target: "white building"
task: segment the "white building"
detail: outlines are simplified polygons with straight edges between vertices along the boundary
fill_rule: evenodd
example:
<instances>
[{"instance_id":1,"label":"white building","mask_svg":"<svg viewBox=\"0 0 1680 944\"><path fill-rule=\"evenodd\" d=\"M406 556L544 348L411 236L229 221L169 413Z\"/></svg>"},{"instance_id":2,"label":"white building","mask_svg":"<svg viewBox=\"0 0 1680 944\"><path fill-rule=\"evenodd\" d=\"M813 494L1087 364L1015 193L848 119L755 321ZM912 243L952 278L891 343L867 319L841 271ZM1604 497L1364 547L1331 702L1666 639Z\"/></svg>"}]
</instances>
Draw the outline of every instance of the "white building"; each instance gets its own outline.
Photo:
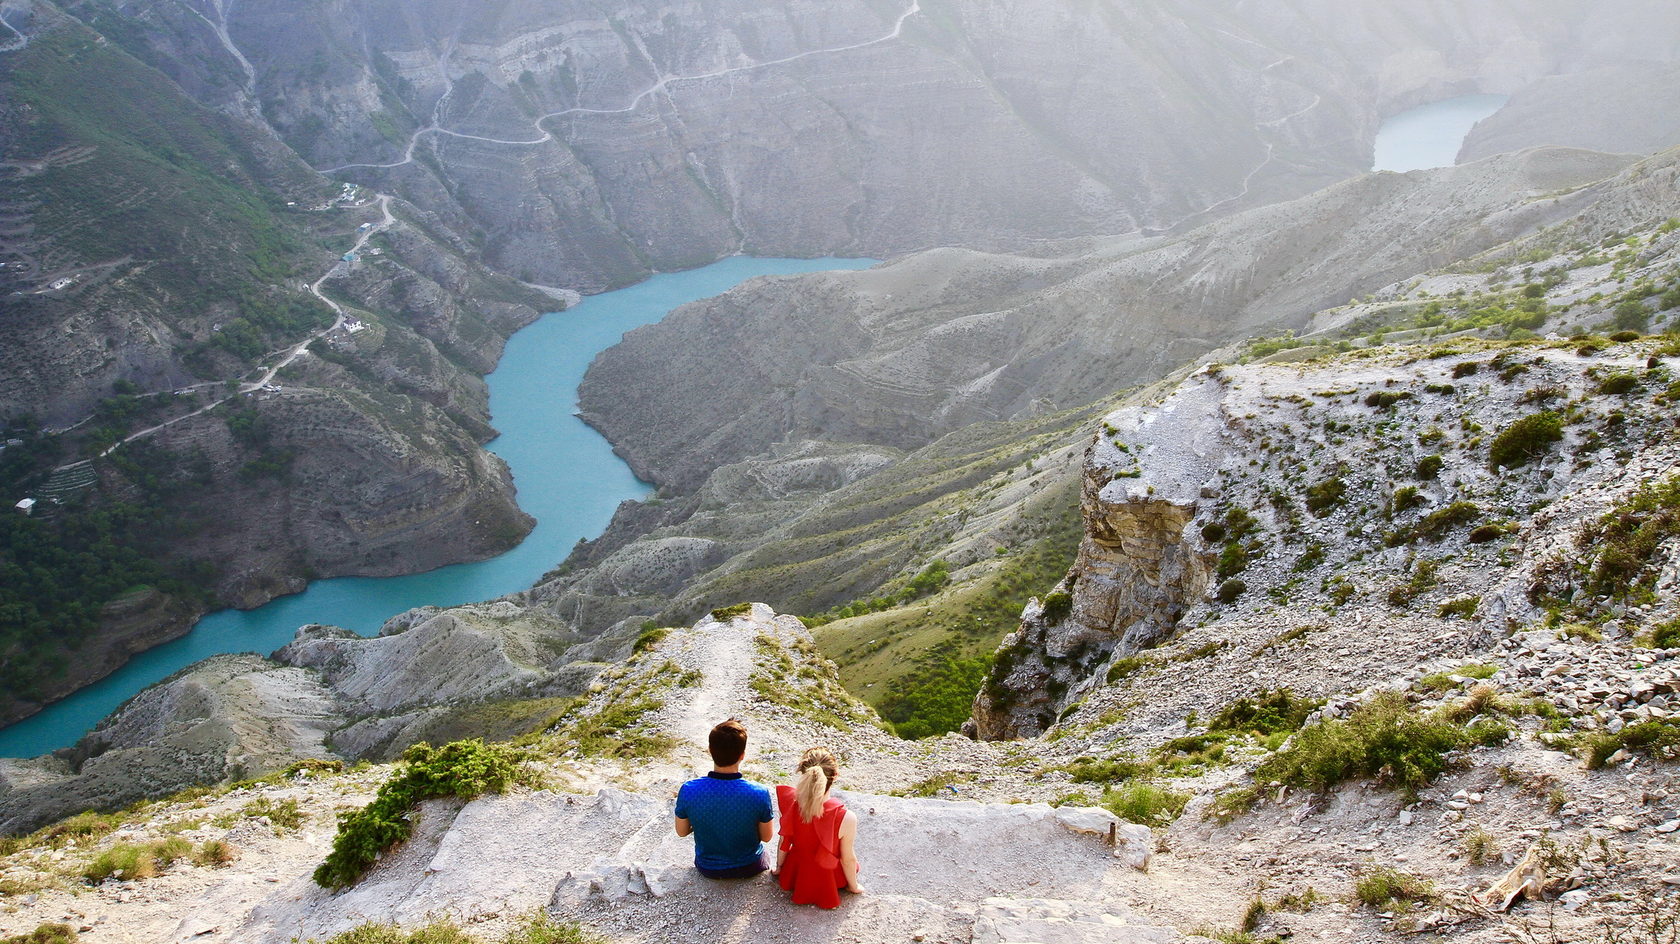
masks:
<instances>
[{"instance_id":1,"label":"white building","mask_svg":"<svg viewBox=\"0 0 1680 944\"><path fill-rule=\"evenodd\" d=\"M24 498L15 505L17 511L27 516L32 514L32 511L36 503L36 499L32 498Z\"/></svg>"}]
</instances>

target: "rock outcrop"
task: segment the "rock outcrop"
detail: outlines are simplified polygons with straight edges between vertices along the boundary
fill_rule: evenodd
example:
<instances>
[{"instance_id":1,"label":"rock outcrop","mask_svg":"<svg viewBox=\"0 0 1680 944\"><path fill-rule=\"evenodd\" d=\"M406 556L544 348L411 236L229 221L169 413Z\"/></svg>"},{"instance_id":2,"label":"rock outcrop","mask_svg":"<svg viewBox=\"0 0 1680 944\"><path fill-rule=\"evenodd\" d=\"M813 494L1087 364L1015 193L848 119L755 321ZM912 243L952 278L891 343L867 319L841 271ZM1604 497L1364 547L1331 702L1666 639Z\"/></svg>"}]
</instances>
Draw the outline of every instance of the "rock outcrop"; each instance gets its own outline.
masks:
<instances>
[{"instance_id":1,"label":"rock outcrop","mask_svg":"<svg viewBox=\"0 0 1680 944\"><path fill-rule=\"evenodd\" d=\"M1116 439L1102 437L1086 451L1081 506L1085 529L1076 560L1066 579L1040 601L1035 601L1024 611L1021 627L1001 643L989 681L976 697L972 733L989 740L1038 734L1051 725L1065 705L1082 695L1096 667L1154 645L1172 634L1184 612L1204 598L1212 571L1208 553L1192 532L1204 483L1209 482L1227 444L1199 436L1193 450L1161 449L1146 431L1157 417L1145 409L1107 417L1127 438L1125 451ZM1196 410L1192 394L1179 409Z\"/></svg>"},{"instance_id":2,"label":"rock outcrop","mask_svg":"<svg viewBox=\"0 0 1680 944\"><path fill-rule=\"evenodd\" d=\"M299 759L333 757L326 744L329 731L341 720L336 697L316 678L302 669L281 667L253 655L214 657L138 695L74 748L31 760L0 760L0 830L14 834L89 809L113 809L196 785L267 774Z\"/></svg>"}]
</instances>

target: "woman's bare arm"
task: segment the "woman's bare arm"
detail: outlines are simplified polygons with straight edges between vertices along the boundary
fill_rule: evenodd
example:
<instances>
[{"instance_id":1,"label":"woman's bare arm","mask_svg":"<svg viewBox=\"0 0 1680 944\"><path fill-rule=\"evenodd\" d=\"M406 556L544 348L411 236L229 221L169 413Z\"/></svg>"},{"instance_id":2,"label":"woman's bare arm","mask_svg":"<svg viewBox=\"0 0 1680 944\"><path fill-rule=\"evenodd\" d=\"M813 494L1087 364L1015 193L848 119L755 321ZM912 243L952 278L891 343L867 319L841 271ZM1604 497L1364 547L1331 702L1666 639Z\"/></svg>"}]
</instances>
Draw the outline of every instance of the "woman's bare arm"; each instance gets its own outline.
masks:
<instances>
[{"instance_id":1,"label":"woman's bare arm","mask_svg":"<svg viewBox=\"0 0 1680 944\"><path fill-rule=\"evenodd\" d=\"M855 853L854 844L857 828L857 816L848 809L841 824L838 836L842 869L847 882L847 890L860 895L865 891L860 881L859 866Z\"/></svg>"}]
</instances>

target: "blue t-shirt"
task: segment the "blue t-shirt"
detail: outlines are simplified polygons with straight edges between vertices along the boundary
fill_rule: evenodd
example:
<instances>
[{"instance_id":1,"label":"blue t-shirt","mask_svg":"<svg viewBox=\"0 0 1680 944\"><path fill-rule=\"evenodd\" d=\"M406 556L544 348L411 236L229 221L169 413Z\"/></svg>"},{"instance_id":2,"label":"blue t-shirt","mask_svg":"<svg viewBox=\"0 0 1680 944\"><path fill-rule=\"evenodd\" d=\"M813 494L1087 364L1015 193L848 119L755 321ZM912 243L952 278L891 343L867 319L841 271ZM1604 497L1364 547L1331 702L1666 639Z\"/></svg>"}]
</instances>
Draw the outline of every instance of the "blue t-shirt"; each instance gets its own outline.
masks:
<instances>
[{"instance_id":1,"label":"blue t-shirt","mask_svg":"<svg viewBox=\"0 0 1680 944\"><path fill-rule=\"evenodd\" d=\"M695 863L697 867L712 870L731 869L754 864L763 852L757 824L772 822L773 814L769 791L764 787L746 780L738 773L725 774L713 773L688 781L679 790L673 815L689 821L695 843Z\"/></svg>"}]
</instances>

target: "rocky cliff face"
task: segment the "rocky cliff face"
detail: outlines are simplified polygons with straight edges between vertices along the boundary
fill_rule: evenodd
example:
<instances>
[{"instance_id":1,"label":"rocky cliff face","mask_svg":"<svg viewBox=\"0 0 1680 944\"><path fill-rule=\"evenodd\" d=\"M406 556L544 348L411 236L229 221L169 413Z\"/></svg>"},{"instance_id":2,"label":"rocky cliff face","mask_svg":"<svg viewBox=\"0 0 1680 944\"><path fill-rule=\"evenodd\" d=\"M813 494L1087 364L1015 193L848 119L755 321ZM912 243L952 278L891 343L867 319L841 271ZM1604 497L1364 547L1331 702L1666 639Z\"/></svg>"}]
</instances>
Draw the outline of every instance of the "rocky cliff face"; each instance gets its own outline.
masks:
<instances>
[{"instance_id":1,"label":"rocky cliff face","mask_svg":"<svg viewBox=\"0 0 1680 944\"><path fill-rule=\"evenodd\" d=\"M986 739L1004 739L1039 733L1051 725L1062 707L1077 697L1097 666L1152 646L1171 635L1183 614L1205 596L1212 569L1207 554L1188 534L1197 514L1199 482L1183 479L1142 483L1137 462L1106 439L1087 450L1081 505L1086 530L1069 578L1023 613L1021 627L1000 645L989 681L975 699L973 734Z\"/></svg>"}]
</instances>

